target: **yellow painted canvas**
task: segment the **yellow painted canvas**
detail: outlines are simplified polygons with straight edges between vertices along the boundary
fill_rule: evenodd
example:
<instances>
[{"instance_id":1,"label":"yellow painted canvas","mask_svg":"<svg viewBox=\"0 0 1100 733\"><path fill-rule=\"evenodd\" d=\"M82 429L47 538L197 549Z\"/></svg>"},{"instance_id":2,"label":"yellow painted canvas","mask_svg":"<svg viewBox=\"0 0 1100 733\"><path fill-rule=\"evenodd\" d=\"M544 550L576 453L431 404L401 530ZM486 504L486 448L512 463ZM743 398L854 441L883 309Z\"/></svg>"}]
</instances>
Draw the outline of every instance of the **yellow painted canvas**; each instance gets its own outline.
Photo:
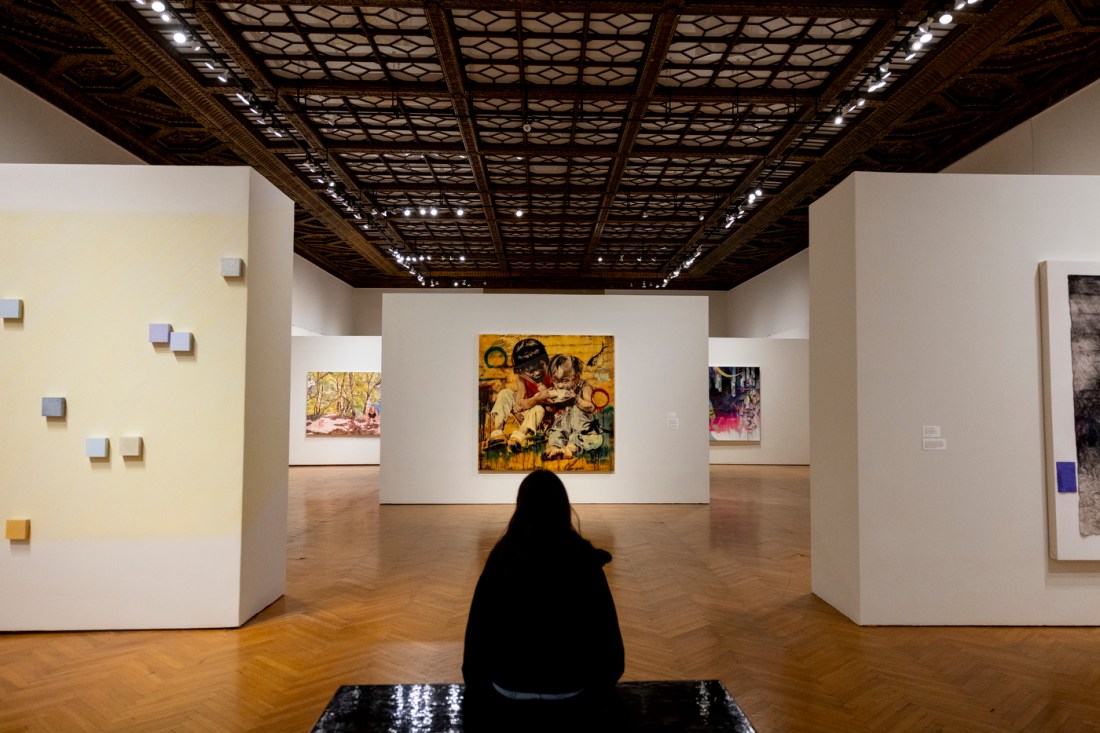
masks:
<instances>
[{"instance_id":1,"label":"yellow painted canvas","mask_svg":"<svg viewBox=\"0 0 1100 733\"><path fill-rule=\"evenodd\" d=\"M614 336L570 335L483 334L479 336L479 402L478 471L528 472L539 467L561 472L608 473L614 471Z\"/></svg>"},{"instance_id":2,"label":"yellow painted canvas","mask_svg":"<svg viewBox=\"0 0 1100 733\"><path fill-rule=\"evenodd\" d=\"M335 372L308 372L306 398L306 435L331 437L360 436L379 437L381 427L381 376L379 372Z\"/></svg>"}]
</instances>

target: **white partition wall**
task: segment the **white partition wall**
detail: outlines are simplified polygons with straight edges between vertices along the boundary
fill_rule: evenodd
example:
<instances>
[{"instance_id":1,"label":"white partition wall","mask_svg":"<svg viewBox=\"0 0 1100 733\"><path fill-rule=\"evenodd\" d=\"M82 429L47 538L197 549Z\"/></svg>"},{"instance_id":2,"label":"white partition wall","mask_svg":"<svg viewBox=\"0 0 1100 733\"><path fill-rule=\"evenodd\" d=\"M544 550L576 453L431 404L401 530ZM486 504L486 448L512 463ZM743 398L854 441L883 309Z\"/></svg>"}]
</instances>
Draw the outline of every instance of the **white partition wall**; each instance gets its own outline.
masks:
<instances>
[{"instance_id":1,"label":"white partition wall","mask_svg":"<svg viewBox=\"0 0 1100 733\"><path fill-rule=\"evenodd\" d=\"M290 465L336 465L379 464L381 437L337 437L309 436L305 435L306 415L306 381L308 371L342 371L381 372L381 336L294 336L292 340L290 391ZM388 393L384 381L382 389L383 401ZM382 428L385 433L385 415L382 416Z\"/></svg>"},{"instance_id":2,"label":"white partition wall","mask_svg":"<svg viewBox=\"0 0 1100 733\"><path fill-rule=\"evenodd\" d=\"M566 474L564 478L572 499L579 502L709 502L706 378L699 375L707 360L707 299L702 297L447 294L431 296L384 294L383 337L386 346L382 363L386 408L381 464L381 498L384 503L512 503L522 474L478 473L476 460L478 417L478 335L482 333L579 334L614 335L616 355L615 392L616 457L614 474Z\"/></svg>"},{"instance_id":3,"label":"white partition wall","mask_svg":"<svg viewBox=\"0 0 1100 733\"><path fill-rule=\"evenodd\" d=\"M710 442L709 459L711 464L768 464L805 465L809 463L809 345L807 339L771 339L711 338L709 342L709 365L724 366L756 366L760 368L761 411L760 420L760 441L747 444Z\"/></svg>"},{"instance_id":4,"label":"white partition wall","mask_svg":"<svg viewBox=\"0 0 1100 733\"><path fill-rule=\"evenodd\" d=\"M30 518L30 540L6 541L0 549L0 630L108 629L236 626L278 597L285 584L286 490L292 202L248 168L0 165L0 297L23 300L22 318L3 320L0 330L5 379L0 380L0 519ZM149 324L162 323L193 335L190 351L174 351L149 341ZM66 398L64 417L41 417L40 402L46 396ZM85 456L85 440L106 437L110 450L104 459ZM220 266L225 257L244 260L242 277L222 277ZM124 456L122 446L138 437L140 454Z\"/></svg>"},{"instance_id":5,"label":"white partition wall","mask_svg":"<svg viewBox=\"0 0 1100 733\"><path fill-rule=\"evenodd\" d=\"M858 172L811 207L811 551L814 592L861 624L1090 625L1100 624L1100 563L1050 560L1048 556L1038 272L1041 260L1100 260L1100 177L870 174ZM925 427L938 428L946 450L922 450Z\"/></svg>"}]
</instances>

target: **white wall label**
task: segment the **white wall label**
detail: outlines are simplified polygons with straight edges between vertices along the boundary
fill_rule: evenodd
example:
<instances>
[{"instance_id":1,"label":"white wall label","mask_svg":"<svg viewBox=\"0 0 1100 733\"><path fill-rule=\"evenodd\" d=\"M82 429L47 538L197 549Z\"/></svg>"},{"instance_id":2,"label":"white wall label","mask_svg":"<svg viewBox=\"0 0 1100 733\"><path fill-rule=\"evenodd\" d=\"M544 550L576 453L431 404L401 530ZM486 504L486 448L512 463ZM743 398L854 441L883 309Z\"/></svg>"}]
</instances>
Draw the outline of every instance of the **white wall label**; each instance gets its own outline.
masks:
<instances>
[{"instance_id":1,"label":"white wall label","mask_svg":"<svg viewBox=\"0 0 1100 733\"><path fill-rule=\"evenodd\" d=\"M940 438L924 438L922 441L922 450L927 451L947 450L947 443L946 439Z\"/></svg>"},{"instance_id":2,"label":"white wall label","mask_svg":"<svg viewBox=\"0 0 1100 733\"><path fill-rule=\"evenodd\" d=\"M679 429L680 423L678 415L676 412L667 412L667 426L669 430L675 430Z\"/></svg>"},{"instance_id":3,"label":"white wall label","mask_svg":"<svg viewBox=\"0 0 1100 733\"><path fill-rule=\"evenodd\" d=\"M923 425L922 438L942 438L942 428L938 425Z\"/></svg>"}]
</instances>

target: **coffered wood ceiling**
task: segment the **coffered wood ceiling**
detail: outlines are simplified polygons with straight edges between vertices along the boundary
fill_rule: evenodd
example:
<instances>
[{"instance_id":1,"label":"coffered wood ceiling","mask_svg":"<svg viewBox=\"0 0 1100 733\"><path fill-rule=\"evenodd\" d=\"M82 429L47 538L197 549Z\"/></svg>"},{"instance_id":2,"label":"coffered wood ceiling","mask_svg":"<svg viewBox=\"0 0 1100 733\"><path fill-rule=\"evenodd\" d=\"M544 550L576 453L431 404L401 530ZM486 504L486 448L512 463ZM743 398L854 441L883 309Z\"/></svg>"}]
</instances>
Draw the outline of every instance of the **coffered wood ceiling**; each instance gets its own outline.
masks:
<instances>
[{"instance_id":1,"label":"coffered wood ceiling","mask_svg":"<svg viewBox=\"0 0 1100 733\"><path fill-rule=\"evenodd\" d=\"M0 0L0 71L150 163L176 165L252 165L296 202L295 252L355 287L473 286L493 289L596 290L616 288L729 289L807 247L808 205L853 171L936 171L1100 77L1100 2L1096 0L982 0L955 11L955 1L813 0L779 3L735 3L710 0L565 1L433 0L429 1L250 3L175 0L162 12L135 0ZM913 40L930 17L932 40L908 60ZM885 70L885 86L869 90Z\"/></svg>"}]
</instances>

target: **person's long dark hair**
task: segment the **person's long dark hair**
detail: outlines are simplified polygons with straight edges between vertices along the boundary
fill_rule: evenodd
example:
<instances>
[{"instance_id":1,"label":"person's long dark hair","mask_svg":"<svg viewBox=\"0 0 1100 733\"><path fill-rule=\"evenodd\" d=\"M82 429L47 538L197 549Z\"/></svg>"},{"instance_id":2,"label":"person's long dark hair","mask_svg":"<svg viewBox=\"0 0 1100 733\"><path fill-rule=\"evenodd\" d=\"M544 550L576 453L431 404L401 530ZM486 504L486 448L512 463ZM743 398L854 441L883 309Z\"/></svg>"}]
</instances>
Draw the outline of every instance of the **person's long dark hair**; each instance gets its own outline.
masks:
<instances>
[{"instance_id":1,"label":"person's long dark hair","mask_svg":"<svg viewBox=\"0 0 1100 733\"><path fill-rule=\"evenodd\" d=\"M562 542L581 537L573 521L574 515L564 484L556 474L546 469L537 469L525 477L519 486L515 510L500 544L511 549L517 549Z\"/></svg>"}]
</instances>

